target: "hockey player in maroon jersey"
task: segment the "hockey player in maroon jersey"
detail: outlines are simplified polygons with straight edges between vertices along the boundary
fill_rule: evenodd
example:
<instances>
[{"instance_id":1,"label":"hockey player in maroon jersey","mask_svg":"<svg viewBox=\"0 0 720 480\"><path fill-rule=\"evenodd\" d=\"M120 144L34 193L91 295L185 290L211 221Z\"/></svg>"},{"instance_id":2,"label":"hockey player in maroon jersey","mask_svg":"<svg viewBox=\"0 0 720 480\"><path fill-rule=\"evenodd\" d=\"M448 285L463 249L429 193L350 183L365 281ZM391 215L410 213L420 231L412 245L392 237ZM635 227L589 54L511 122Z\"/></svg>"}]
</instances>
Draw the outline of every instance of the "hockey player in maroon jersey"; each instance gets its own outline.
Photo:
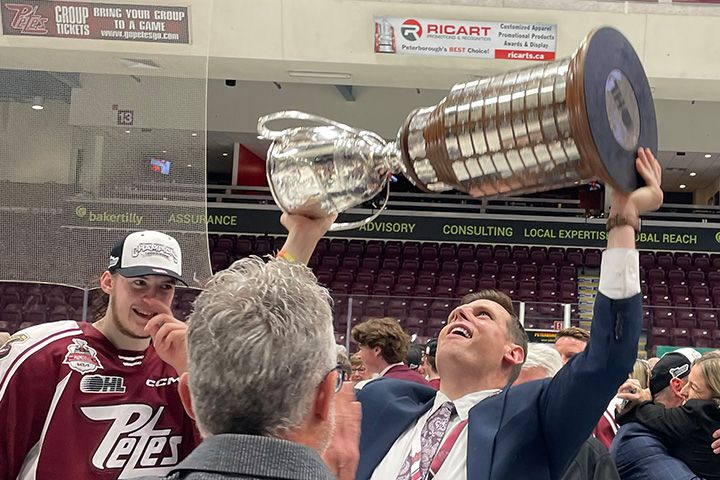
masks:
<instances>
[{"instance_id":1,"label":"hockey player in maroon jersey","mask_svg":"<svg viewBox=\"0 0 720 480\"><path fill-rule=\"evenodd\" d=\"M177 282L181 281L181 251L176 239L159 232L146 231L130 234L112 249L108 270L101 275L100 287L110 297L105 315L95 323L64 321L41 324L16 333L0 350L0 451L0 479L74 480L79 479L125 479L145 475L162 475L186 456L201 441L195 426L184 410L177 392L178 377L186 370L185 324L174 318L170 308Z\"/></svg>"}]
</instances>

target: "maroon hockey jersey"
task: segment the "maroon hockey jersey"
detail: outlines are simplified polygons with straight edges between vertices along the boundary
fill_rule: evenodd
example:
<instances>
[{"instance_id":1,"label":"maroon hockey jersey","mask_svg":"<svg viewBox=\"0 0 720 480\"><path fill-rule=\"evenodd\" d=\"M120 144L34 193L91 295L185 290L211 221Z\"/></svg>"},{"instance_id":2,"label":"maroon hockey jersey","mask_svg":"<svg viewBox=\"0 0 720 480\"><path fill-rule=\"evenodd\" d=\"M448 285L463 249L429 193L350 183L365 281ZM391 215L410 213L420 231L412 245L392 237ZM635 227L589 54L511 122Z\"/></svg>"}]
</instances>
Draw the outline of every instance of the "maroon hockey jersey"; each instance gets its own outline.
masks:
<instances>
[{"instance_id":1,"label":"maroon hockey jersey","mask_svg":"<svg viewBox=\"0 0 720 480\"><path fill-rule=\"evenodd\" d=\"M0 351L0 479L44 480L125 479L146 475L163 475L187 455L201 440L193 422L185 413L177 389L178 376L174 369L159 358L152 346L144 351L123 351L116 349L93 325L72 321L61 321L34 326L13 335Z\"/></svg>"}]
</instances>

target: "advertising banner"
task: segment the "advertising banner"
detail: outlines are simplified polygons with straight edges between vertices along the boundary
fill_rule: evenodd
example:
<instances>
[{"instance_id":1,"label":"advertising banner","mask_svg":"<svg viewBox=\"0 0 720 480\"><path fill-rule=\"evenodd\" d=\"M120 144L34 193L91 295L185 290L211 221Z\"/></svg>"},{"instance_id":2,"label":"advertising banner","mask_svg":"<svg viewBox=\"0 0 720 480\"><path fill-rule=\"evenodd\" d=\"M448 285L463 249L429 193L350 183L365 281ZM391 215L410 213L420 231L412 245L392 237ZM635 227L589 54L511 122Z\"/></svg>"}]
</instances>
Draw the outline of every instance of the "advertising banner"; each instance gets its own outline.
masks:
<instances>
[{"instance_id":1,"label":"advertising banner","mask_svg":"<svg viewBox=\"0 0 720 480\"><path fill-rule=\"evenodd\" d=\"M605 248L607 240L604 221L586 222L581 219L564 221L504 219L476 216L413 216L397 212L386 212L379 218L358 229L342 232L333 232L328 236L396 240L525 245L568 246L586 248ZM280 212L274 207L239 208L230 205L225 207L216 206L208 207L206 215L198 215L180 207L163 205L152 209L154 221L164 222L170 230L182 231L195 228L197 224L206 223L209 232L263 235L285 235L286 231L279 222ZM638 248L652 250L678 250L714 252L720 251L720 229L712 226L703 227L643 225L642 231L636 237ZM70 205L65 214L65 225L91 227L141 229L150 219L135 212L132 205L122 205L115 203L91 203L79 201ZM363 219L367 214L352 213L342 215L341 221L353 221Z\"/></svg>"},{"instance_id":2,"label":"advertising banner","mask_svg":"<svg viewBox=\"0 0 720 480\"><path fill-rule=\"evenodd\" d=\"M144 42L189 44L189 29L188 8L175 6L92 3L76 1L0 0L0 10L2 17L3 35L87 39L143 41Z\"/></svg>"},{"instance_id":3,"label":"advertising banner","mask_svg":"<svg viewBox=\"0 0 720 480\"><path fill-rule=\"evenodd\" d=\"M392 54L461 57L473 58L546 61L555 59L557 34L557 25L526 23L468 21L464 20L445 20L391 17L375 17L375 52Z\"/></svg>"}]
</instances>

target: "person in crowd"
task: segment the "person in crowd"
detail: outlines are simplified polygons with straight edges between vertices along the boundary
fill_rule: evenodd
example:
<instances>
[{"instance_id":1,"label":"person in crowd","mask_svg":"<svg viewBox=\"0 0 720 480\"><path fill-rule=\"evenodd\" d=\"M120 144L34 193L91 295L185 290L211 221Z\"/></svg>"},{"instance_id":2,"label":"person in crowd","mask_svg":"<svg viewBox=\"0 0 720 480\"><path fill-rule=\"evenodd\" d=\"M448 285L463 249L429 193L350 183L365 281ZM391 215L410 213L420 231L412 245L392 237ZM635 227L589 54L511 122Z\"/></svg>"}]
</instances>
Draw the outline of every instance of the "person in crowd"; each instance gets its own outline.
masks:
<instances>
[{"instance_id":1,"label":"person in crowd","mask_svg":"<svg viewBox=\"0 0 720 480\"><path fill-rule=\"evenodd\" d=\"M358 351L350 357L352 369L352 373L350 379L350 381L356 384L362 381L371 379L371 374L367 370Z\"/></svg>"},{"instance_id":2,"label":"person in crowd","mask_svg":"<svg viewBox=\"0 0 720 480\"><path fill-rule=\"evenodd\" d=\"M622 480L697 480L698 478L683 462L671 456L661 441L647 428L636 422L630 422L621 426L612 443L610 451ZM654 403L669 408L681 407L685 400L681 393L686 384L692 363L702 355L692 348L682 348L664 355L656 364L651 372L649 384L649 392ZM638 389L642 387L641 382L632 383Z\"/></svg>"},{"instance_id":3,"label":"person in crowd","mask_svg":"<svg viewBox=\"0 0 720 480\"><path fill-rule=\"evenodd\" d=\"M528 346L528 351L517 380L514 385L519 385L530 381L551 378L562 368L563 364L559 352L549 344L531 343Z\"/></svg>"},{"instance_id":4,"label":"person in crowd","mask_svg":"<svg viewBox=\"0 0 720 480\"><path fill-rule=\"evenodd\" d=\"M404 363L412 370L423 376L421 369L422 365L422 348L418 345L413 342L409 344L408 351Z\"/></svg>"},{"instance_id":5,"label":"person in crowd","mask_svg":"<svg viewBox=\"0 0 720 480\"><path fill-rule=\"evenodd\" d=\"M646 360L638 358L635 362L632 372L629 376L629 378L637 379L642 388L649 388L650 373L650 369L648 364Z\"/></svg>"},{"instance_id":6,"label":"person in crowd","mask_svg":"<svg viewBox=\"0 0 720 480\"><path fill-rule=\"evenodd\" d=\"M311 270L295 260L291 252L302 252L314 232L324 232L334 218L312 220L283 216L283 223L289 230L288 240L276 259L245 258L216 274L195 302L187 333L188 371L180 377L179 390L185 408L195 419L204 440L186 459L170 471L167 479L186 478L210 479L251 478L294 480L313 479L354 479L358 455L360 405L355 402L351 385L342 390L341 368L337 363L338 350L334 338L330 296L327 289L319 285Z\"/></svg>"},{"instance_id":7,"label":"person in crowd","mask_svg":"<svg viewBox=\"0 0 720 480\"><path fill-rule=\"evenodd\" d=\"M560 354L564 365L577 355L585 350L591 334L586 330L578 327L569 327L559 331L556 338L555 347ZM604 446L609 449L613 439L617 432L618 427L614 417L616 405L620 403L615 397L607 406L593 432L594 436L599 439Z\"/></svg>"},{"instance_id":8,"label":"person in crowd","mask_svg":"<svg viewBox=\"0 0 720 480\"><path fill-rule=\"evenodd\" d=\"M640 389L638 384L631 380L621 387L618 395L630 402L619 416L619 423L638 422L658 437L668 449L669 453L683 462L698 476L708 480L720 480L720 456L713 453L711 445L714 432L720 428L720 351L711 351L694 361L684 387L681 393L686 400L682 406L670 408L652 402L647 390Z\"/></svg>"},{"instance_id":9,"label":"person in crowd","mask_svg":"<svg viewBox=\"0 0 720 480\"><path fill-rule=\"evenodd\" d=\"M422 385L383 378L368 383L357 395L363 409L358 479L406 479L432 475L437 480L509 478L558 479L593 429L606 406L630 371L635 359L642 319L638 253L635 249L635 234L639 226L639 214L657 209L663 201L660 186L661 168L648 149L639 149L636 165L647 185L629 194L613 190L611 212L608 222L608 249L604 252L591 339L586 349L565 366L553 379L527 383L514 388L508 388L520 371L526 349L527 337L508 297L496 292L471 297L451 312L438 340L437 365L442 380L439 393ZM308 247L304 261L309 259L312 249Z\"/></svg>"},{"instance_id":10,"label":"person in crowd","mask_svg":"<svg viewBox=\"0 0 720 480\"><path fill-rule=\"evenodd\" d=\"M195 425L183 409L177 389L178 377L187 370L184 341L187 325L173 317L170 307L177 282L182 282L182 254L178 242L169 235L154 231L138 231L125 236L110 251L107 268L99 279L106 306L94 323L67 321L43 323L15 333L0 351L0 423L4 427L0 439L0 479L113 479L168 472L201 441Z\"/></svg>"},{"instance_id":11,"label":"person in crowd","mask_svg":"<svg viewBox=\"0 0 720 480\"><path fill-rule=\"evenodd\" d=\"M437 339L432 338L427 341L423 357L423 364L425 373L425 377L431 387L436 390L439 390L441 380L438 372L437 371L436 359L437 345Z\"/></svg>"},{"instance_id":12,"label":"person in crowd","mask_svg":"<svg viewBox=\"0 0 720 480\"><path fill-rule=\"evenodd\" d=\"M349 359L347 355L347 350L344 346L340 345L336 345L337 355L337 364L341 367L342 373L342 377L343 381L349 380L352 374L352 366Z\"/></svg>"},{"instance_id":13,"label":"person in crowd","mask_svg":"<svg viewBox=\"0 0 720 480\"><path fill-rule=\"evenodd\" d=\"M589 437L582 445L578 453L568 466L561 480L620 480L615 465L606 448L595 437ZM536 343L529 343L527 355L520 374L513 386L517 386L529 381L551 378L562 368L562 362L559 352L551 345Z\"/></svg>"},{"instance_id":14,"label":"person in crowd","mask_svg":"<svg viewBox=\"0 0 720 480\"><path fill-rule=\"evenodd\" d=\"M572 358L576 355L584 351L590 338L590 332L582 328L576 327L569 327L558 331L555 343L555 347L560 354L563 364L567 363Z\"/></svg>"},{"instance_id":15,"label":"person in crowd","mask_svg":"<svg viewBox=\"0 0 720 480\"><path fill-rule=\"evenodd\" d=\"M427 386L427 381L418 373L403 363L406 357L410 342L410 337L402 328L396 319L386 317L370 319L355 326L352 330L352 338L359 346L359 353L368 372L374 376L392 378L414 382ZM363 388L366 384L358 383L355 388Z\"/></svg>"}]
</instances>

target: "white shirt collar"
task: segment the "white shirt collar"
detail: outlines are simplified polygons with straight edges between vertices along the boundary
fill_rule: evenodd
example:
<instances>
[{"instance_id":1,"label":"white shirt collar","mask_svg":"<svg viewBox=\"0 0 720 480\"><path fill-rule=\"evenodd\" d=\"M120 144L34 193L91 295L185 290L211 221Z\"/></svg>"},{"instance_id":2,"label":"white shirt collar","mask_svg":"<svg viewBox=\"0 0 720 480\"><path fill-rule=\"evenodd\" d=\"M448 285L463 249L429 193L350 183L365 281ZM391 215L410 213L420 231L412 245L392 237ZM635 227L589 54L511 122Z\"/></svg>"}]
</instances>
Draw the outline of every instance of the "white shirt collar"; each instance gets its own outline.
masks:
<instances>
[{"instance_id":1,"label":"white shirt collar","mask_svg":"<svg viewBox=\"0 0 720 480\"><path fill-rule=\"evenodd\" d=\"M501 389L492 389L490 390L484 390L467 394L460 398L453 401L459 418L462 420L466 420L468 418L470 409L485 399L500 393ZM437 409L444 403L450 401L450 400L445 394L438 390L432 409L433 413Z\"/></svg>"}]
</instances>

